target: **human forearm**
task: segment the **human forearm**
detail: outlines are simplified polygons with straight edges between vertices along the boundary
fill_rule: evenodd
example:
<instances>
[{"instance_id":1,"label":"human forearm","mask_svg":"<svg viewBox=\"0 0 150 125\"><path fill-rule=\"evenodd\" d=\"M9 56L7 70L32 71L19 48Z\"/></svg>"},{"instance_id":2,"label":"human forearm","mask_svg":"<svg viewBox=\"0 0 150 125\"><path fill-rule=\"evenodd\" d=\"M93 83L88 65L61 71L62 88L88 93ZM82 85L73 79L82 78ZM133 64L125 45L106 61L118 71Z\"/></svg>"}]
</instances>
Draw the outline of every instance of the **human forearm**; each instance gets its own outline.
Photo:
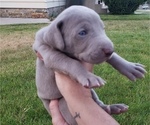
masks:
<instances>
[{"instance_id":1,"label":"human forearm","mask_svg":"<svg viewBox=\"0 0 150 125\"><path fill-rule=\"evenodd\" d=\"M64 97L66 101L70 111L72 115L76 120L78 124L79 125L91 125L94 121L94 125L101 125L100 123L102 123L102 125L115 125L119 125L114 119L97 105L93 100L91 96L91 92L90 89L87 89L80 84L75 81L71 79L67 76L62 74L56 73L56 77L57 85L60 91Z\"/></svg>"}]
</instances>

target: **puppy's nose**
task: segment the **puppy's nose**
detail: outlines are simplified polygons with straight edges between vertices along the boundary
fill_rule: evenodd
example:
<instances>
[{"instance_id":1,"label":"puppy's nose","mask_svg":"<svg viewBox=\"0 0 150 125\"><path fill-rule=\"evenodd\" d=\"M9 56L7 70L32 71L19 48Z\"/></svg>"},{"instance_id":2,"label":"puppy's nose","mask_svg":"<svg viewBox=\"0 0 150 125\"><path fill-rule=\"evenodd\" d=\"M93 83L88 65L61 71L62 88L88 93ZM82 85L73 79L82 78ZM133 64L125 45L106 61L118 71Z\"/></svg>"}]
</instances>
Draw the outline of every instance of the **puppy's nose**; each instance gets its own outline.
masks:
<instances>
[{"instance_id":1,"label":"puppy's nose","mask_svg":"<svg viewBox=\"0 0 150 125\"><path fill-rule=\"evenodd\" d=\"M104 54L105 52L106 57L107 57L111 56L114 51L110 49L103 49Z\"/></svg>"}]
</instances>

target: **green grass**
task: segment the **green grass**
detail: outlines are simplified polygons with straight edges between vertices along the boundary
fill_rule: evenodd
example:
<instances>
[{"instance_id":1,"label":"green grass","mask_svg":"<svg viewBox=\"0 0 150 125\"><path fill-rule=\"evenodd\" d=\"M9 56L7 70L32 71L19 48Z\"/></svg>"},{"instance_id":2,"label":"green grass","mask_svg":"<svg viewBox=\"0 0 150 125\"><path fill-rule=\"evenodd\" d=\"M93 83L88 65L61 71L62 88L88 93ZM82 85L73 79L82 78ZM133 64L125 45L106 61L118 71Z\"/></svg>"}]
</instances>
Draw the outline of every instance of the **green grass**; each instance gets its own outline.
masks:
<instances>
[{"instance_id":1,"label":"green grass","mask_svg":"<svg viewBox=\"0 0 150 125\"><path fill-rule=\"evenodd\" d=\"M145 65L148 72L144 79L138 80L134 83L130 81L120 74L107 64L96 65L94 69L95 74L100 76L108 82L104 87L96 90L101 100L108 104L117 103L124 103L129 105L129 110L128 112L118 116L113 116L118 120L121 125L149 125L150 121L150 106L149 98L150 75L149 71L150 65L149 66L150 60L150 50L150 24L146 15L142 15L143 19L141 21L141 17L136 17L130 15L123 19L122 20L122 16L117 16L107 15L102 15L102 19L103 19L106 26L106 32L115 45L115 51L120 55L130 61L137 62L141 63ZM0 71L0 94L1 92L0 101L0 121L1 125L51 125L51 119L43 107L41 102L37 96L35 82L35 56L33 52L31 47L34 41L34 36L36 31L47 24L32 24L30 25L16 25L0 26L0 42L1 46L0 48L1 52Z\"/></svg>"}]
</instances>

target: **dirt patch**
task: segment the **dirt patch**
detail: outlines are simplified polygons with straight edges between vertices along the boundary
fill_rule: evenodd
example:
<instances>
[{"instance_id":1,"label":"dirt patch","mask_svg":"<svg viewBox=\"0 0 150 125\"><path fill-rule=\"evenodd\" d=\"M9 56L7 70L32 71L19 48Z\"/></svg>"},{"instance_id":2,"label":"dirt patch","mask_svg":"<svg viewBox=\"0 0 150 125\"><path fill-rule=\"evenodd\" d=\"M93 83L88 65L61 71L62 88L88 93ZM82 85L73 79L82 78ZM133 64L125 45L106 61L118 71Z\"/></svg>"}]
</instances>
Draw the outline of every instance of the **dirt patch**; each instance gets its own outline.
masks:
<instances>
[{"instance_id":1,"label":"dirt patch","mask_svg":"<svg viewBox=\"0 0 150 125\"><path fill-rule=\"evenodd\" d=\"M9 49L15 49L15 50L21 47L28 46L32 46L32 45L34 41L34 35L33 33L29 34L31 33L23 33L19 32L21 33L16 33L4 34L0 36L0 45L1 43L0 49L1 51Z\"/></svg>"}]
</instances>

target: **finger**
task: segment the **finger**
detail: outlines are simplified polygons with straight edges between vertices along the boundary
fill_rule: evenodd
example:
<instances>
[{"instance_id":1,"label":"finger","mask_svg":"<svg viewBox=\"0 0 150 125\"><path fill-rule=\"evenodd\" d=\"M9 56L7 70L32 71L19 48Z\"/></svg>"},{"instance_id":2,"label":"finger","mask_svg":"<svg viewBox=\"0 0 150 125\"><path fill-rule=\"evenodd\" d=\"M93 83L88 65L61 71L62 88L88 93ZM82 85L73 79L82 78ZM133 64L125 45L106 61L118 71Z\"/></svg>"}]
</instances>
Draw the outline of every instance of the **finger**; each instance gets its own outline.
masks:
<instances>
[{"instance_id":1,"label":"finger","mask_svg":"<svg viewBox=\"0 0 150 125\"><path fill-rule=\"evenodd\" d=\"M52 119L52 121L53 125L67 125L61 114L59 110L58 101L59 100L52 100L50 103L49 108L51 113Z\"/></svg>"},{"instance_id":2,"label":"finger","mask_svg":"<svg viewBox=\"0 0 150 125\"><path fill-rule=\"evenodd\" d=\"M51 112L51 115L55 117L56 116L59 114L58 104L58 100L52 100L50 103L49 107Z\"/></svg>"},{"instance_id":3,"label":"finger","mask_svg":"<svg viewBox=\"0 0 150 125\"><path fill-rule=\"evenodd\" d=\"M39 59L43 60L43 58L39 52L37 52L36 55Z\"/></svg>"}]
</instances>

